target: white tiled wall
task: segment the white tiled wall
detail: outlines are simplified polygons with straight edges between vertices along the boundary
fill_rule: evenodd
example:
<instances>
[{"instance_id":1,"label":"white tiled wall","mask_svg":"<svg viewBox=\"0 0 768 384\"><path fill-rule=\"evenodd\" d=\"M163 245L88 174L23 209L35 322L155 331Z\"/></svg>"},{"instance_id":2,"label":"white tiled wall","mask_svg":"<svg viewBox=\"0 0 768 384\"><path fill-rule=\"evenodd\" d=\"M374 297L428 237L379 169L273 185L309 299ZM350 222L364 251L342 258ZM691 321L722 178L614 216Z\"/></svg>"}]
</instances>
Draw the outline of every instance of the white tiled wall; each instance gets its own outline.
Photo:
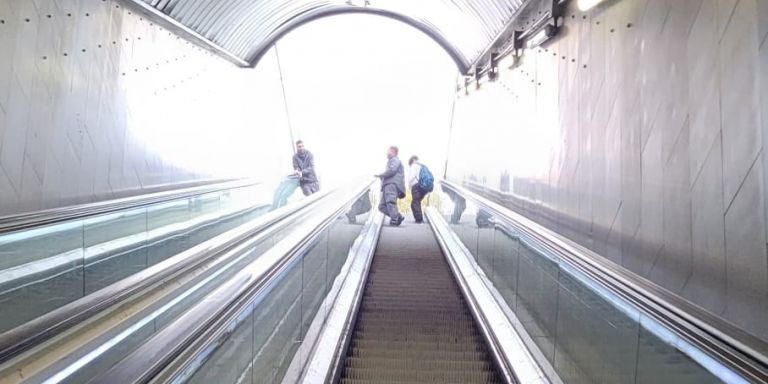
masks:
<instances>
[{"instance_id":1,"label":"white tiled wall","mask_svg":"<svg viewBox=\"0 0 768 384\"><path fill-rule=\"evenodd\" d=\"M287 161L291 151L274 53L267 55L256 70L239 68L191 44L135 13L116 0L0 0L0 216L139 193L161 185L224 177L258 176L278 168L274 164ZM252 170L242 164L254 164Z\"/></svg>"}]
</instances>

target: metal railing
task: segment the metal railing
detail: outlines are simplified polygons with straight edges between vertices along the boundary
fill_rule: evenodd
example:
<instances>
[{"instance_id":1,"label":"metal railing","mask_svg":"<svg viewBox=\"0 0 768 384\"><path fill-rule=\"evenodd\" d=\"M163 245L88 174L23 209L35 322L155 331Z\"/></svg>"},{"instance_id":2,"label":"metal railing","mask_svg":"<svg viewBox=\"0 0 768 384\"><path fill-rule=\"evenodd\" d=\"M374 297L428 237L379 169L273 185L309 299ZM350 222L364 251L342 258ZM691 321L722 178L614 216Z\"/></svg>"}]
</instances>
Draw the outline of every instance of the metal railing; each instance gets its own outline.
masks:
<instances>
[{"instance_id":1,"label":"metal railing","mask_svg":"<svg viewBox=\"0 0 768 384\"><path fill-rule=\"evenodd\" d=\"M244 225L191 248L181 253L99 290L36 318L0 335L0 363L7 361L27 350L59 334L150 287L167 280L171 277L190 271L207 262L217 255L227 252L241 242L302 211L325 197L329 193L323 192L289 205L266 214ZM161 197L153 198L153 203L162 198L173 198L211 192L212 188L206 188L204 193L196 188L196 192L189 191L176 194L165 194ZM241 187L253 185L253 183L236 183ZM220 183L216 190L224 186ZM150 204L144 199L142 204Z\"/></svg>"},{"instance_id":2,"label":"metal railing","mask_svg":"<svg viewBox=\"0 0 768 384\"><path fill-rule=\"evenodd\" d=\"M306 364L296 376L293 381L289 381L284 378L283 383L290 382L307 384L326 383L335 383L339 382L344 366L344 362L353 334L357 320L358 311L362 305L363 296L374 255L377 247L384 216L381 212L375 212L369 216L360 235L356 240L357 246L351 249L349 257L340 275L344 277L339 283L336 291L330 293L326 299L328 308L332 308L317 337L313 342L311 355L307 359ZM321 322L315 321L313 325Z\"/></svg>"},{"instance_id":3,"label":"metal railing","mask_svg":"<svg viewBox=\"0 0 768 384\"><path fill-rule=\"evenodd\" d=\"M221 191L254 186L262 183L254 180L229 180L225 181L215 181L201 185L134 196L91 203L69 206L58 208L0 217L0 234L53 224L71 220L81 219L101 214L130 209Z\"/></svg>"},{"instance_id":4,"label":"metal railing","mask_svg":"<svg viewBox=\"0 0 768 384\"><path fill-rule=\"evenodd\" d=\"M93 379L91 383L144 383L152 381L181 381L219 347L232 331L228 325L232 322L276 281L287 268L294 263L331 224L348 209L350 205L371 188L372 180L353 187L333 193L321 207L298 229L278 243L261 257L245 267L236 275L229 279L177 319L136 348L133 352L105 373ZM247 243L238 246L247 248Z\"/></svg>"},{"instance_id":5,"label":"metal railing","mask_svg":"<svg viewBox=\"0 0 768 384\"><path fill-rule=\"evenodd\" d=\"M678 337L709 357L709 360L723 365L745 379L752 382L768 382L768 344L658 286L649 281L605 260L597 254L575 243L513 211L452 182L442 181L443 187L480 207L528 238L534 240L541 249L567 263L569 267L583 274L613 294L631 305ZM682 350L686 354L698 355L694 352Z\"/></svg>"},{"instance_id":6,"label":"metal railing","mask_svg":"<svg viewBox=\"0 0 768 384\"><path fill-rule=\"evenodd\" d=\"M513 358L511 353L505 350L511 343L511 337L507 337L503 340L498 336L499 328L504 325L505 321L493 307L493 301L483 297L482 286L472 286L468 280L468 276L474 271L465 272L459 264L472 256L470 252L464 247L445 221L433 207L428 207L425 212L437 240L440 246L469 309L473 316L480 332L485 338L487 347L497 364L498 371L503 381L509 384L534 382L531 380L521 381L518 375L516 367L520 365L519 361Z\"/></svg>"}]
</instances>

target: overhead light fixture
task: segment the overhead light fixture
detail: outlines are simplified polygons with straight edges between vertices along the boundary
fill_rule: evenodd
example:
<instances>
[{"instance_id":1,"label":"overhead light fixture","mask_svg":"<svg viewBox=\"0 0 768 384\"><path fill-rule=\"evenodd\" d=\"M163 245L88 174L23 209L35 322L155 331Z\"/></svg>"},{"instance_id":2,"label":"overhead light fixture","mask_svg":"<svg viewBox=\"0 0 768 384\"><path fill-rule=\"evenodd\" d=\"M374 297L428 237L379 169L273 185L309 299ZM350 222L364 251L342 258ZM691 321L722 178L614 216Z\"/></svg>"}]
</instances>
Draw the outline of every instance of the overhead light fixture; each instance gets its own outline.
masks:
<instances>
[{"instance_id":1,"label":"overhead light fixture","mask_svg":"<svg viewBox=\"0 0 768 384\"><path fill-rule=\"evenodd\" d=\"M543 44L557 34L557 28L551 24L547 24L535 33L525 40L525 44L526 48L530 49L535 48Z\"/></svg>"},{"instance_id":2,"label":"overhead light fixture","mask_svg":"<svg viewBox=\"0 0 768 384\"><path fill-rule=\"evenodd\" d=\"M577 6L579 10L583 12L587 11L603 1L604 0L578 0L577 2Z\"/></svg>"}]
</instances>

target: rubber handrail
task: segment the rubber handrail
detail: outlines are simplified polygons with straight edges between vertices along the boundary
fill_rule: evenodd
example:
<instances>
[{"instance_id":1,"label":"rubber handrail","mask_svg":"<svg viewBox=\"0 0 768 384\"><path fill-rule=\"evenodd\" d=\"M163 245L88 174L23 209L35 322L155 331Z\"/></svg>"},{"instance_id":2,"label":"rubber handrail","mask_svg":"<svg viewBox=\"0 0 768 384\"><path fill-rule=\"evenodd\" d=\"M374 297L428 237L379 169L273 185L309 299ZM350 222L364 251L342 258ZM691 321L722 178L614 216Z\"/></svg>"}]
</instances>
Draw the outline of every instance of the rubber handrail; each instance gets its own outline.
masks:
<instances>
[{"instance_id":1,"label":"rubber handrail","mask_svg":"<svg viewBox=\"0 0 768 384\"><path fill-rule=\"evenodd\" d=\"M75 205L27 213L11 215L0 217L0 234L11 232L68 221L81 219L107 213L138 208L155 204L227 190L254 186L262 183L251 179L218 181L185 188L169 190L146 194L85 204Z\"/></svg>"}]
</instances>

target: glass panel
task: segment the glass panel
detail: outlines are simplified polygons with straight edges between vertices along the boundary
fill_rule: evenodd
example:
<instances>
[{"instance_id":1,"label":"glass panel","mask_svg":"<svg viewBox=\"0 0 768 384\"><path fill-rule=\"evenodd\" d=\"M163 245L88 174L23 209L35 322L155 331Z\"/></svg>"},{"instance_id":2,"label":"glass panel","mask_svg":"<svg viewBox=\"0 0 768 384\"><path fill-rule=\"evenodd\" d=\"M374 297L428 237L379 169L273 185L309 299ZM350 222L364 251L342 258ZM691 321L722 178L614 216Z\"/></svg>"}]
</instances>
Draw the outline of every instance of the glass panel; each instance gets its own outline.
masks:
<instances>
[{"instance_id":1,"label":"glass panel","mask_svg":"<svg viewBox=\"0 0 768 384\"><path fill-rule=\"evenodd\" d=\"M115 240L140 233L146 232L146 208L138 208L89 218L84 220L84 244L86 248L103 245Z\"/></svg>"},{"instance_id":2,"label":"glass panel","mask_svg":"<svg viewBox=\"0 0 768 384\"><path fill-rule=\"evenodd\" d=\"M302 263L299 259L288 270L276 287L266 294L266 299L256 306L254 324L254 351L252 369L253 378L255 383L275 383L280 382L293 356L300 346L301 321L302 313L301 303L302 289ZM228 383L224 381L215 381L221 383Z\"/></svg>"},{"instance_id":3,"label":"glass panel","mask_svg":"<svg viewBox=\"0 0 768 384\"><path fill-rule=\"evenodd\" d=\"M155 205L147 208L147 230L155 230L176 223L184 222L190 219L190 199L182 199Z\"/></svg>"},{"instance_id":4,"label":"glass panel","mask_svg":"<svg viewBox=\"0 0 768 384\"><path fill-rule=\"evenodd\" d=\"M630 318L627 313L622 312L609 302L567 273L560 275L560 288L557 337L557 348L555 366L565 382L571 383L612 382L619 383L634 382L635 368L637 358L638 316Z\"/></svg>"},{"instance_id":5,"label":"glass panel","mask_svg":"<svg viewBox=\"0 0 768 384\"><path fill-rule=\"evenodd\" d=\"M454 208L449 217L458 221L451 222L450 226L455 232L463 243L476 259L478 254L477 249L478 241L477 210L473 205L466 206L467 203L464 203L465 210L461 210L461 215L456 207L461 208L461 205L454 204Z\"/></svg>"},{"instance_id":6,"label":"glass panel","mask_svg":"<svg viewBox=\"0 0 768 384\"><path fill-rule=\"evenodd\" d=\"M0 304L2 308L0 319L0 333L8 330L83 296L83 244L82 221L53 225L26 231L8 233L0 235Z\"/></svg>"},{"instance_id":7,"label":"glass panel","mask_svg":"<svg viewBox=\"0 0 768 384\"><path fill-rule=\"evenodd\" d=\"M255 313L254 308L251 304L228 327L228 335L221 347L217 349L206 363L190 378L189 382L196 383L252 383L251 359L254 354L254 323Z\"/></svg>"},{"instance_id":8,"label":"glass panel","mask_svg":"<svg viewBox=\"0 0 768 384\"><path fill-rule=\"evenodd\" d=\"M242 370L243 362L240 355L249 354L244 345L228 341L217 348L213 355L188 381L199 383L235 383L251 381L255 383L280 383L294 359L301 364L305 364L312 346L302 344L313 321L324 319L329 309L322 306L330 289L339 277L339 272L346 261L354 241L359 235L365 221L370 213L372 204L356 205L367 209L352 209L338 218L323 232L300 258L294 260L292 265L285 270L276 282L257 297L253 313L253 327L251 332L253 360L249 362L251 371ZM238 328L232 334L246 333ZM228 365L228 358L233 362Z\"/></svg>"},{"instance_id":9,"label":"glass panel","mask_svg":"<svg viewBox=\"0 0 768 384\"><path fill-rule=\"evenodd\" d=\"M637 384L663 383L672 383L691 384L720 382L701 366L679 350L644 328L640 328L639 339L637 375Z\"/></svg>"},{"instance_id":10,"label":"glass panel","mask_svg":"<svg viewBox=\"0 0 768 384\"><path fill-rule=\"evenodd\" d=\"M519 251L519 264L517 308L517 313L520 320L548 360L552 361L554 356L554 340L557 311L558 289L558 266L548 259L541 257L526 244L521 244Z\"/></svg>"},{"instance_id":11,"label":"glass panel","mask_svg":"<svg viewBox=\"0 0 768 384\"><path fill-rule=\"evenodd\" d=\"M363 226L352 222L347 215L341 215L320 235L306 252L295 260L255 299L248 311L242 313L233 321L222 345L207 352L203 366L191 375L190 381L205 382L279 382L295 357L306 359L306 353L297 354L313 320L324 321L328 310L323 303L349 253L350 248ZM125 270L135 271L142 262L146 265L148 256L159 248L174 246L169 243L177 235L188 236L187 247L202 233L210 234L222 232L222 223L238 223L240 213L215 218L223 212L211 212L215 219L199 225L189 226L196 212L206 212L206 204L215 204L191 198L190 204L185 201L160 204L149 209L133 210L92 218L81 224L77 244L86 244L86 252L81 248L80 260L86 259L90 262L85 270L88 275L77 280L80 297L84 286L92 290L99 284L104 285ZM77 361L76 369L63 382L83 382L104 372L154 334L170 324L193 305L202 301L216 288L261 256L296 226L293 219L282 223L275 233L236 257L225 260L210 259L206 263L207 269L194 271L164 285L150 305L134 308L140 310L123 319L107 332L98 335L100 343L114 338L107 349L92 357L88 348L73 351L69 358L58 362L34 378L44 380L50 372L59 372ZM247 211L259 210L266 212L267 203L260 204L250 200ZM367 219L370 209L355 215L361 223ZM243 207L234 203L227 206L236 210ZM244 195L243 199L252 199L253 195ZM234 199L233 195L225 194L226 199Z\"/></svg>"},{"instance_id":12,"label":"glass panel","mask_svg":"<svg viewBox=\"0 0 768 384\"><path fill-rule=\"evenodd\" d=\"M153 265L183 251L191 246L188 241L190 232L201 228L192 228L184 224L190 221L190 198L161 204L148 208L147 216L148 242L148 265ZM197 239L201 241L204 239Z\"/></svg>"},{"instance_id":13,"label":"glass panel","mask_svg":"<svg viewBox=\"0 0 768 384\"><path fill-rule=\"evenodd\" d=\"M153 323L148 323L134 330L131 334L113 347L106 353L89 362L86 366L76 371L71 375L62 380L61 383L74 384L88 383L94 377L100 373L105 372L123 357L128 355L131 351L152 335L156 330ZM128 325L112 330L115 334L126 329ZM41 382L34 380L30 380L30 382ZM61 364L66 363L63 360Z\"/></svg>"},{"instance_id":14,"label":"glass panel","mask_svg":"<svg viewBox=\"0 0 768 384\"><path fill-rule=\"evenodd\" d=\"M339 217L337 221L330 227L328 234L328 260L327 287L329 291L333 285L338 274L347 258L349 250L355 238L360 232L362 225L349 223L347 217Z\"/></svg>"},{"instance_id":15,"label":"glass panel","mask_svg":"<svg viewBox=\"0 0 768 384\"><path fill-rule=\"evenodd\" d=\"M495 231L494 219L490 214L482 210L478 210L476 217L475 223L478 229L477 248L477 261L488 277L492 279L494 270L493 268L495 251L494 247L495 243L494 239Z\"/></svg>"},{"instance_id":16,"label":"glass panel","mask_svg":"<svg viewBox=\"0 0 768 384\"><path fill-rule=\"evenodd\" d=\"M327 231L318 238L316 242L303 258L303 282L302 305L302 331L301 338L303 339L316 314L320 311L324 317L325 308L321 308L322 302L326 295L327 289L327 256L328 254Z\"/></svg>"},{"instance_id":17,"label":"glass panel","mask_svg":"<svg viewBox=\"0 0 768 384\"><path fill-rule=\"evenodd\" d=\"M533 240L520 236L488 214L475 208L470 204L458 222L450 224L477 260L477 266L485 272L494 286L515 313L524 329L564 383L715 383L721 381L701 365L676 347L678 340L667 340L659 336L672 334L644 317L633 307L562 262L553 255L544 254ZM445 193L442 197L445 206L461 199ZM449 220L457 217L451 207L443 210L442 214ZM473 227L477 232L473 238Z\"/></svg>"},{"instance_id":18,"label":"glass panel","mask_svg":"<svg viewBox=\"0 0 768 384\"><path fill-rule=\"evenodd\" d=\"M197 303L218 286L229 279L240 271L246 266L262 255L272 247L273 243L271 239L264 239L264 241L255 245L247 253L244 257L228 266L227 269L212 279L204 286L177 303L177 304L159 316L154 321L156 329L161 329L185 312L187 308ZM204 279L208 275L202 275L186 283L187 286L191 286Z\"/></svg>"},{"instance_id":19,"label":"glass panel","mask_svg":"<svg viewBox=\"0 0 768 384\"><path fill-rule=\"evenodd\" d=\"M455 225L460 223L464 220L463 215L466 209L467 202L464 198L447 188L441 188L443 193L441 195L440 193L441 201L440 207L444 207L442 213L448 223Z\"/></svg>"},{"instance_id":20,"label":"glass panel","mask_svg":"<svg viewBox=\"0 0 768 384\"><path fill-rule=\"evenodd\" d=\"M190 200L190 218L196 217L205 214L218 211L220 207L221 192L214 192L208 194L192 197Z\"/></svg>"},{"instance_id":21,"label":"glass panel","mask_svg":"<svg viewBox=\"0 0 768 384\"><path fill-rule=\"evenodd\" d=\"M270 190L263 185L257 185L252 187L241 188L225 191L223 192L220 200L222 209L240 209L252 207L256 205L262 205L262 208L269 209L269 205L271 197L268 191Z\"/></svg>"},{"instance_id":22,"label":"glass panel","mask_svg":"<svg viewBox=\"0 0 768 384\"><path fill-rule=\"evenodd\" d=\"M85 263L85 279L84 286L86 295L95 291L142 270L147 267L147 252L146 248L147 232L147 208L141 208L88 219L84 223Z\"/></svg>"},{"instance_id":23,"label":"glass panel","mask_svg":"<svg viewBox=\"0 0 768 384\"><path fill-rule=\"evenodd\" d=\"M188 231L178 232L160 237L159 238L154 236L148 240L147 249L147 253L148 266L151 266L167 259L208 239L213 236L203 236L204 227L197 227Z\"/></svg>"},{"instance_id":24,"label":"glass panel","mask_svg":"<svg viewBox=\"0 0 768 384\"><path fill-rule=\"evenodd\" d=\"M364 224L368 219L373 209L377 204L375 200L374 194L366 193L357 200L350 208L344 216L339 217L337 221L329 230L328 248L329 268L328 275L330 288L346 260L350 249L353 243L359 234Z\"/></svg>"},{"instance_id":25,"label":"glass panel","mask_svg":"<svg viewBox=\"0 0 768 384\"><path fill-rule=\"evenodd\" d=\"M509 230L502 227L495 228L494 245L494 257L493 274L490 276L495 286L512 310L516 309L517 293L517 284L519 265L519 242L516 236L511 235Z\"/></svg>"},{"instance_id":26,"label":"glass panel","mask_svg":"<svg viewBox=\"0 0 768 384\"><path fill-rule=\"evenodd\" d=\"M0 333L127 277L266 212L269 207L269 197L263 192L269 188L259 185L157 204L152 206L96 216L88 219L6 234L0 236L0 299L7 312L0 320Z\"/></svg>"},{"instance_id":27,"label":"glass panel","mask_svg":"<svg viewBox=\"0 0 768 384\"><path fill-rule=\"evenodd\" d=\"M288 266L278 279L265 289L247 311L241 313L233 323L229 325L232 332L204 363L187 381L194 383L238 383L242 382L275 383L280 381L300 345L302 320L302 289L305 267L300 259Z\"/></svg>"},{"instance_id":28,"label":"glass panel","mask_svg":"<svg viewBox=\"0 0 768 384\"><path fill-rule=\"evenodd\" d=\"M124 321L117 327L110 329L108 337L113 337L130 327L142 321L148 321L145 325L131 331L129 335L80 369L70 378L73 383L88 381L79 378L91 378L103 372L128 354L136 347L184 313L193 305L198 303L216 288L236 274L271 248L273 244L272 238L266 238L260 243L256 244L242 255L222 263L220 267L196 274L180 281L173 281L173 285L180 285L177 290L158 299L131 318ZM167 305L173 300L177 300L173 305Z\"/></svg>"}]
</instances>

